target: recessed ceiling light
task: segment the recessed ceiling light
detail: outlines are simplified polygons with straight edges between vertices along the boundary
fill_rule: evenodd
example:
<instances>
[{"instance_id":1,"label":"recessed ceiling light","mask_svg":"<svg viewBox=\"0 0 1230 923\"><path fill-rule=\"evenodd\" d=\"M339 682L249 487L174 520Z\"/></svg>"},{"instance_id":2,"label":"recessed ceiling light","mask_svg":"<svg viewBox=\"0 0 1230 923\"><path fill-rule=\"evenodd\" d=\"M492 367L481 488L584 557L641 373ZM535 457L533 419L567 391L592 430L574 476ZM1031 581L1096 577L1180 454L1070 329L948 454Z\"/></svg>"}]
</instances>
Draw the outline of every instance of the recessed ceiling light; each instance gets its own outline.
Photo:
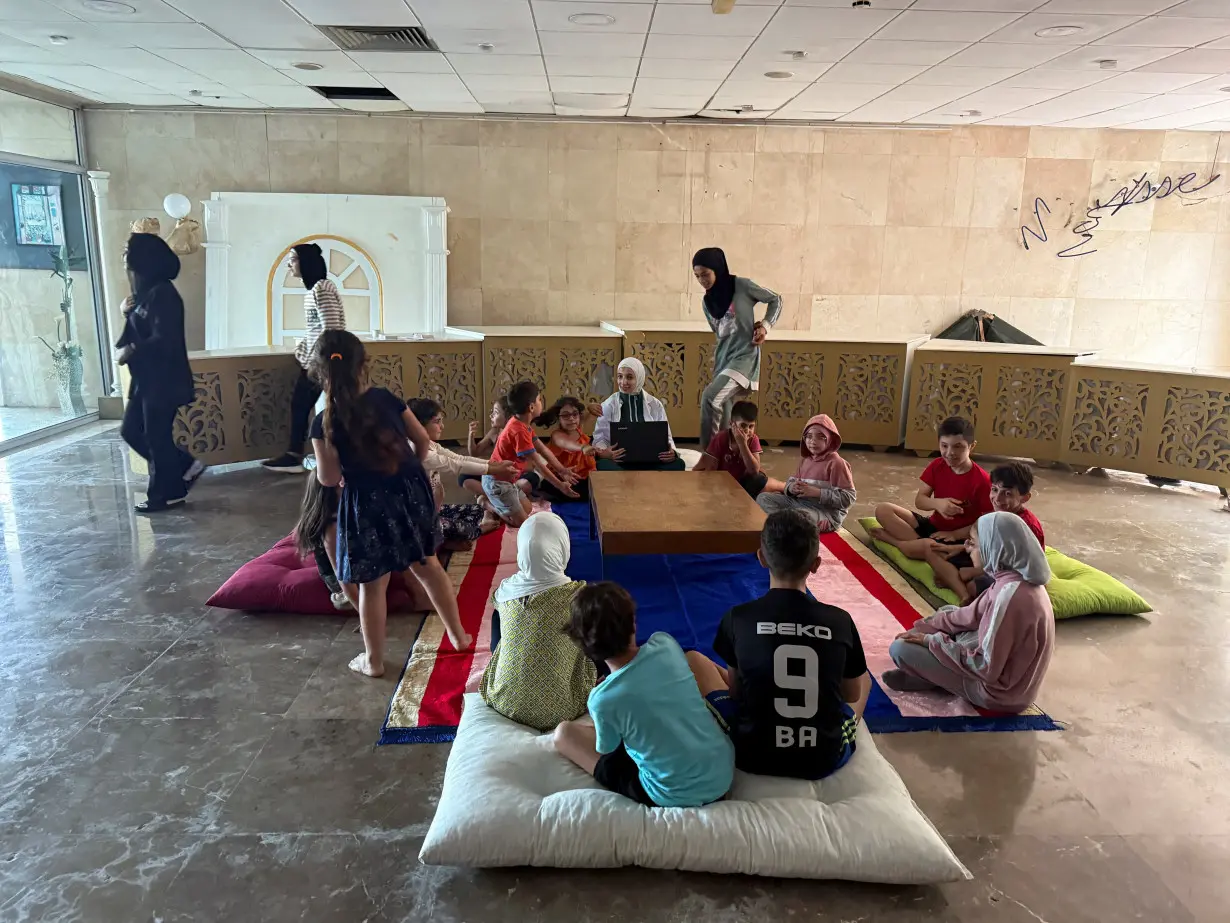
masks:
<instances>
[{"instance_id":1,"label":"recessed ceiling light","mask_svg":"<svg viewBox=\"0 0 1230 923\"><path fill-rule=\"evenodd\" d=\"M948 115L958 117L967 118L980 117L982 114L981 110L973 109L969 109L954 113L945 113Z\"/></svg>"},{"instance_id":2,"label":"recessed ceiling light","mask_svg":"<svg viewBox=\"0 0 1230 923\"><path fill-rule=\"evenodd\" d=\"M1219 92L1228 93L1230 93L1230 86L1227 86L1219 88Z\"/></svg>"},{"instance_id":3,"label":"recessed ceiling light","mask_svg":"<svg viewBox=\"0 0 1230 923\"><path fill-rule=\"evenodd\" d=\"M576 13L568 16L568 21L576 25L595 26L608 26L613 24L617 21L615 17L607 14L595 13Z\"/></svg>"},{"instance_id":4,"label":"recessed ceiling light","mask_svg":"<svg viewBox=\"0 0 1230 923\"><path fill-rule=\"evenodd\" d=\"M1098 65L1100 69L1116 69L1118 65L1117 59L1106 58L1102 59L1097 59L1093 62Z\"/></svg>"},{"instance_id":5,"label":"recessed ceiling light","mask_svg":"<svg viewBox=\"0 0 1230 923\"><path fill-rule=\"evenodd\" d=\"M114 15L131 15L137 12L136 8L132 5L114 0L82 0L82 6L86 9L95 12Z\"/></svg>"},{"instance_id":6,"label":"recessed ceiling light","mask_svg":"<svg viewBox=\"0 0 1230 923\"><path fill-rule=\"evenodd\" d=\"M788 79L794 76L794 73L789 71L784 71L776 70L763 73L765 77L770 79L781 80Z\"/></svg>"},{"instance_id":7,"label":"recessed ceiling light","mask_svg":"<svg viewBox=\"0 0 1230 923\"><path fill-rule=\"evenodd\" d=\"M785 51L793 60L800 61L806 59L809 53L803 50Z\"/></svg>"},{"instance_id":8,"label":"recessed ceiling light","mask_svg":"<svg viewBox=\"0 0 1230 923\"><path fill-rule=\"evenodd\" d=\"M481 52L488 53L494 51L495 47L494 43L486 42L480 42L477 46Z\"/></svg>"},{"instance_id":9,"label":"recessed ceiling light","mask_svg":"<svg viewBox=\"0 0 1230 923\"><path fill-rule=\"evenodd\" d=\"M53 34L49 36L48 40L50 44L58 46L65 45L71 40L69 36L61 34Z\"/></svg>"},{"instance_id":10,"label":"recessed ceiling light","mask_svg":"<svg viewBox=\"0 0 1230 923\"><path fill-rule=\"evenodd\" d=\"M304 71L321 71L325 66L314 62L303 61L301 62L293 62L291 67Z\"/></svg>"},{"instance_id":11,"label":"recessed ceiling light","mask_svg":"<svg viewBox=\"0 0 1230 923\"><path fill-rule=\"evenodd\" d=\"M1059 37L1073 35L1084 31L1084 27L1077 25L1058 25L1037 30L1034 34L1038 37Z\"/></svg>"}]
</instances>

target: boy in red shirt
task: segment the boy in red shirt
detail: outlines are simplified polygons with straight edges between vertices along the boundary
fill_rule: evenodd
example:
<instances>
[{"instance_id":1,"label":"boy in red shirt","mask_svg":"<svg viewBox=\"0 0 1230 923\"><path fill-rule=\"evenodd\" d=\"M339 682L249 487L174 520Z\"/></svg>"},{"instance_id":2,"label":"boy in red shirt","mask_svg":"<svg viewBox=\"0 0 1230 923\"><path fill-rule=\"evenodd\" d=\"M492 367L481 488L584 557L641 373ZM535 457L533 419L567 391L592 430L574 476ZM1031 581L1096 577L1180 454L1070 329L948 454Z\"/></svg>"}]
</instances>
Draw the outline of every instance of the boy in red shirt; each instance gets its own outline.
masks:
<instances>
[{"instance_id":1,"label":"boy in red shirt","mask_svg":"<svg viewBox=\"0 0 1230 923\"><path fill-rule=\"evenodd\" d=\"M491 457L492 462L509 461L516 463L517 472L511 476L482 475L482 488L494 512L508 525L515 528L523 524L533 510L527 494L544 479L557 488L563 495L574 499L578 497L571 487L574 476L551 455L529 426L531 420L543 412L543 402L539 389L533 382L523 381L513 386L506 397L510 415L495 444Z\"/></svg>"},{"instance_id":2,"label":"boy in red shirt","mask_svg":"<svg viewBox=\"0 0 1230 923\"><path fill-rule=\"evenodd\" d=\"M1013 512L1024 521L1044 552L1046 547L1044 531L1040 521L1025 505L1031 498L1034 479L1031 469L1021 462L1010 462L995 467L990 474L991 487L990 496L993 511ZM946 545L936 545L928 553L927 560L935 572L938 583L955 591L961 605L966 605L992 584L993 580L979 567L975 567L967 551Z\"/></svg>"},{"instance_id":3,"label":"boy in red shirt","mask_svg":"<svg viewBox=\"0 0 1230 923\"><path fill-rule=\"evenodd\" d=\"M761 469L760 458L762 448L755 430L759 407L751 401L738 401L731 407L731 425L714 436L694 470L699 471L722 470L731 474L753 499L763 492L784 493L785 483L768 477Z\"/></svg>"},{"instance_id":4,"label":"boy in red shirt","mask_svg":"<svg viewBox=\"0 0 1230 923\"><path fill-rule=\"evenodd\" d=\"M961 417L949 417L938 426L940 458L932 461L921 475L922 484L915 497L915 508L932 513L929 518L895 504L880 503L874 513L881 527L872 531L872 537L897 547L908 557L925 561L930 551L938 546L954 546L959 554L972 526L980 516L992 511L990 496L990 479L986 470L973 462L970 456L975 444L973 424Z\"/></svg>"}]
</instances>

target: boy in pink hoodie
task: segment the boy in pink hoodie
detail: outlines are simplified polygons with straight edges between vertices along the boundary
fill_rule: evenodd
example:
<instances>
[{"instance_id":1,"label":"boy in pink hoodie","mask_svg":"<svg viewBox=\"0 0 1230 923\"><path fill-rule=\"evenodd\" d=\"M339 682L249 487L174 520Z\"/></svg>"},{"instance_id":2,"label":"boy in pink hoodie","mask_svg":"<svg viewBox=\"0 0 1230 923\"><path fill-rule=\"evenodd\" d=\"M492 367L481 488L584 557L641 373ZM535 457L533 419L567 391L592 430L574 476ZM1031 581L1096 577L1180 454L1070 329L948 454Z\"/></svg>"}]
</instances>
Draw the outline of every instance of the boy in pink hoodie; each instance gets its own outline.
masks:
<instances>
[{"instance_id":1,"label":"boy in pink hoodie","mask_svg":"<svg viewBox=\"0 0 1230 923\"><path fill-rule=\"evenodd\" d=\"M834 423L827 414L819 414L808 420L803 432L800 447L801 461L795 475L786 481L784 493L761 493L757 498L758 505L768 514L787 509L795 509L805 514L816 524L819 532L830 532L839 529L856 497L850 465L838 454L841 444L841 437Z\"/></svg>"}]
</instances>

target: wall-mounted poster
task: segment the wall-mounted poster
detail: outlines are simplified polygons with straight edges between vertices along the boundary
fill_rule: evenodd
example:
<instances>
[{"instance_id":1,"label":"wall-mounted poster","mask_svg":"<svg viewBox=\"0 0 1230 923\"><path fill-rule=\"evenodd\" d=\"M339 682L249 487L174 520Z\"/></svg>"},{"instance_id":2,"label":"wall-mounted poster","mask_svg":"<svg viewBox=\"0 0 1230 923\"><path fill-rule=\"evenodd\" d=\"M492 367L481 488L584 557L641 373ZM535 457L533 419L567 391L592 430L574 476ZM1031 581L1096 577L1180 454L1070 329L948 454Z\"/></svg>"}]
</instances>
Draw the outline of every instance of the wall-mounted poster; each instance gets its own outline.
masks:
<instances>
[{"instance_id":1,"label":"wall-mounted poster","mask_svg":"<svg viewBox=\"0 0 1230 923\"><path fill-rule=\"evenodd\" d=\"M61 187L57 185L29 185L13 183L12 190L15 225L17 229L17 243L21 245L60 246L64 243L64 229L61 199Z\"/></svg>"}]
</instances>

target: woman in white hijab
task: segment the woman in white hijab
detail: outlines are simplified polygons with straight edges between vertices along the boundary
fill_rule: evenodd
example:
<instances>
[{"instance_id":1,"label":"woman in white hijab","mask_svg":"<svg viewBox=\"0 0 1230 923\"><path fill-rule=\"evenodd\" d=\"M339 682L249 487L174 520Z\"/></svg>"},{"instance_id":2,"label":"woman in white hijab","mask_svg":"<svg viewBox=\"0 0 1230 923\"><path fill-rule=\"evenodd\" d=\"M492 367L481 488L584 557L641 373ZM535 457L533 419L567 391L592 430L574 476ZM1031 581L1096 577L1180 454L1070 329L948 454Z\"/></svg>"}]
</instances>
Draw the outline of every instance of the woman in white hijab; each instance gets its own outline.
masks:
<instances>
[{"instance_id":1,"label":"woman in white hijab","mask_svg":"<svg viewBox=\"0 0 1230 923\"><path fill-rule=\"evenodd\" d=\"M517 572L500 583L494 595L497 612L493 616L493 625L498 625L499 639L481 680L479 692L490 707L510 719L542 731L551 730L561 722L577 718L586 711L587 697L596 682L596 667L563 632L569 622L571 599L585 583L573 580L565 573L570 557L570 539L566 523L555 513L542 512L532 515L518 531L517 539Z\"/></svg>"},{"instance_id":2,"label":"woman in white hijab","mask_svg":"<svg viewBox=\"0 0 1230 923\"><path fill-rule=\"evenodd\" d=\"M668 422L668 450L659 456L659 463L654 470L685 470L685 463L677 454L664 407L660 400L645 391L646 369L640 360L630 357L622 360L617 367L617 391L601 403L601 415L596 422L592 442L599 455L597 466L598 470L623 470L622 458L623 450L611 443L610 425L614 422Z\"/></svg>"},{"instance_id":3,"label":"woman in white hijab","mask_svg":"<svg viewBox=\"0 0 1230 923\"><path fill-rule=\"evenodd\" d=\"M1043 550L1025 522L1013 512L995 512L979 517L965 545L975 563L994 579L994 584L966 607L944 607L898 636L889 649L897 668L884 673L882 679L889 688L900 691L928 691L938 688L964 697L981 709L1019 713L1034 702L1046 672L1054 646L1054 615L1046 587L1052 575Z\"/></svg>"}]
</instances>

